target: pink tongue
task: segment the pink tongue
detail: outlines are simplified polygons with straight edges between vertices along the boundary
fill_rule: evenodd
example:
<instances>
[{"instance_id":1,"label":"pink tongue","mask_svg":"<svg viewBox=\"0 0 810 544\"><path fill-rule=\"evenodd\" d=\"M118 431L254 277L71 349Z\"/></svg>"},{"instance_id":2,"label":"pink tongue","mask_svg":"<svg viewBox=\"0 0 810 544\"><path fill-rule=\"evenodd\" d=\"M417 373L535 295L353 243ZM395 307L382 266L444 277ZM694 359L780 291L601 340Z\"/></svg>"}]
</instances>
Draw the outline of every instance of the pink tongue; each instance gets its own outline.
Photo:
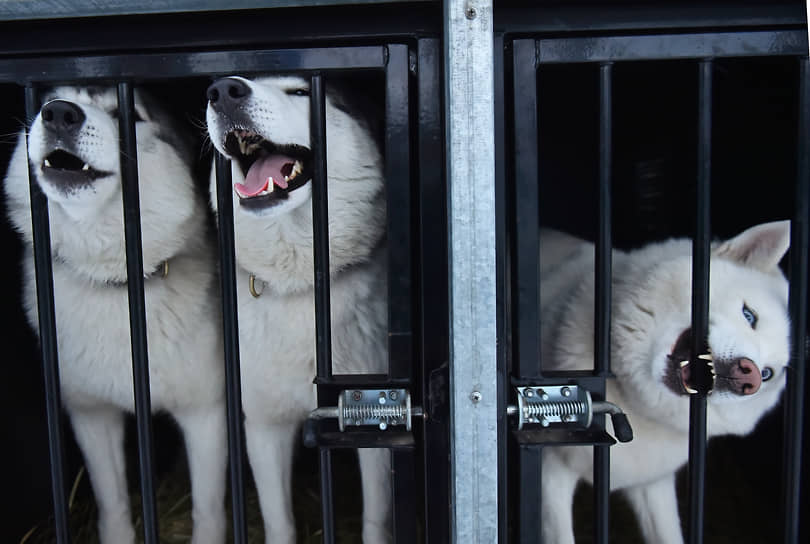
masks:
<instances>
[{"instance_id":1,"label":"pink tongue","mask_svg":"<svg viewBox=\"0 0 810 544\"><path fill-rule=\"evenodd\" d=\"M249 197L257 195L268 187L268 179L272 176L274 184L283 189L287 189L288 183L284 180L284 176L281 172L283 166L287 164L294 164L296 159L286 156L277 154L263 157L255 161L251 166L246 176L244 184L240 183L235 183L234 188L242 197Z\"/></svg>"}]
</instances>

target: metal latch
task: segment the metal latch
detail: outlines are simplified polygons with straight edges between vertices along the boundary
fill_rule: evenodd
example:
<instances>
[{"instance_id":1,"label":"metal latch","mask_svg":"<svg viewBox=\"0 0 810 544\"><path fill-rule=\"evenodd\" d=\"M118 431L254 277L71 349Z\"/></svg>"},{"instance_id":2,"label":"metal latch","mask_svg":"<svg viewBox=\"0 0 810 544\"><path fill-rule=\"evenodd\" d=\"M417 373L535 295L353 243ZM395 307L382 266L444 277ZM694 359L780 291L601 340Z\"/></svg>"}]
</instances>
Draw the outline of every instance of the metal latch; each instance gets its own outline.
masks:
<instances>
[{"instance_id":1,"label":"metal latch","mask_svg":"<svg viewBox=\"0 0 810 544\"><path fill-rule=\"evenodd\" d=\"M375 426L384 431L391 426L404 426L407 431L411 430L413 416L422 416L422 408L411 406L411 395L407 389L353 389L341 391L338 397L338 405L330 407L321 407L310 412L309 419L313 420L329 418L337 418L340 432L351 426Z\"/></svg>"},{"instance_id":2,"label":"metal latch","mask_svg":"<svg viewBox=\"0 0 810 544\"><path fill-rule=\"evenodd\" d=\"M593 414L606 413L610 415L617 440L621 442L630 442L634 435L626 415L617 405L606 401L593 401L588 390L576 385L564 385L556 386L544 385L542 386L524 386L516 387L516 405L507 405L507 415L517 416L517 426L519 430L526 424L538 424L546 428L553 423L574 425L585 428L590 426Z\"/></svg>"}]
</instances>

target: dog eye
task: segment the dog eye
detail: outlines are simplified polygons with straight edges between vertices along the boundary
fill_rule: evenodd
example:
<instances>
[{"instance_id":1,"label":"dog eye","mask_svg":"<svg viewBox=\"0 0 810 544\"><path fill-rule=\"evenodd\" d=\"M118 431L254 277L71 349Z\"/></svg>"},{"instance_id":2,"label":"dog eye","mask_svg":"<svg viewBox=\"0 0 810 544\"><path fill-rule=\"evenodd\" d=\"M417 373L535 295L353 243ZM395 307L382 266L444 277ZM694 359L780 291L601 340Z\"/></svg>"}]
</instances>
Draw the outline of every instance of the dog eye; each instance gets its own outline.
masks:
<instances>
[{"instance_id":1,"label":"dog eye","mask_svg":"<svg viewBox=\"0 0 810 544\"><path fill-rule=\"evenodd\" d=\"M761 372L761 378L763 382L769 380L773 377L774 373L771 367L763 367L762 371Z\"/></svg>"},{"instance_id":2,"label":"dog eye","mask_svg":"<svg viewBox=\"0 0 810 544\"><path fill-rule=\"evenodd\" d=\"M743 315L753 330L756 326L758 319L755 313L744 303L742 310Z\"/></svg>"},{"instance_id":3,"label":"dog eye","mask_svg":"<svg viewBox=\"0 0 810 544\"><path fill-rule=\"evenodd\" d=\"M307 89L290 89L285 92L289 95L302 96L309 96L310 94L309 90Z\"/></svg>"}]
</instances>

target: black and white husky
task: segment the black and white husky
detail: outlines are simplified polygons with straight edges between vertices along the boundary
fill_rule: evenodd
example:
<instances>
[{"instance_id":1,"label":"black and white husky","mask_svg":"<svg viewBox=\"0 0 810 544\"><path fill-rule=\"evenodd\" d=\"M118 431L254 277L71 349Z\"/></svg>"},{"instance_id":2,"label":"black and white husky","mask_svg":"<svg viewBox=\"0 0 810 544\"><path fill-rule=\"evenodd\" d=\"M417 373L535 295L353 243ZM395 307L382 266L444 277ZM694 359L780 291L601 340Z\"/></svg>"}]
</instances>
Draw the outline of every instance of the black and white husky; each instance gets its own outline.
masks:
<instances>
[{"instance_id":1,"label":"black and white husky","mask_svg":"<svg viewBox=\"0 0 810 544\"><path fill-rule=\"evenodd\" d=\"M691 299L691 240L680 239L649 245L631 252L613 251L613 287L611 345L612 369L616 378L607 381L607 399L622 406L634 428L634 441L612 447L610 458L610 488L623 491L636 513L645 541L651 544L679 544L683 543L675 489L675 472L688 460L689 392L694 391L689 367ZM790 355L787 281L777 266L790 245L790 223L785 221L756 225L712 248L710 273L708 355L716 374L714 390L708 399L707 418L709 436L750 433L762 416L776 405L785 386L785 371ZM541 305L544 366L556 370L580 369L583 361L593 361L594 245L556 231L541 232ZM592 480L592 453L588 448L562 447L543 448L542 515L544 542L551 544L574 544L572 502L578 480Z\"/></svg>"},{"instance_id":2,"label":"black and white husky","mask_svg":"<svg viewBox=\"0 0 810 544\"><path fill-rule=\"evenodd\" d=\"M114 89L61 87L53 90L31 126L28 153L22 133L10 163L5 184L11 221L30 247L24 263L24 298L28 319L36 329L37 317L29 195L28 166L30 161L36 182L48 198L51 229L54 291L62 397L83 454L98 504L100 542L107 544L125 544L135 542L125 475L123 411L133 411L134 404L123 215L118 143L117 103ZM226 449L221 331L215 284L216 263L206 235L206 204L193 183L188 151L182 143L180 129L144 94L136 91L137 139L151 397L153 409L167 411L176 419L184 435L191 473L195 544L225 542L224 498Z\"/></svg>"},{"instance_id":3,"label":"black and white husky","mask_svg":"<svg viewBox=\"0 0 810 544\"><path fill-rule=\"evenodd\" d=\"M233 76L216 81L208 90L207 122L210 139L219 151L232 159L233 191L243 403L248 453L257 486L268 544L295 542L291 495L291 462L297 429L317 403L313 383L315 372L315 336L313 286L313 239L311 194L310 103L308 82L298 77L270 77L253 80ZM352 113L328 86L326 108L333 370L337 373L386 371L386 273L382 246L385 229L385 208L382 157L366 119ZM368 544L387 543L390 505L389 487L390 457L386 450L363 449L359 450L363 492L363 540Z\"/></svg>"}]
</instances>

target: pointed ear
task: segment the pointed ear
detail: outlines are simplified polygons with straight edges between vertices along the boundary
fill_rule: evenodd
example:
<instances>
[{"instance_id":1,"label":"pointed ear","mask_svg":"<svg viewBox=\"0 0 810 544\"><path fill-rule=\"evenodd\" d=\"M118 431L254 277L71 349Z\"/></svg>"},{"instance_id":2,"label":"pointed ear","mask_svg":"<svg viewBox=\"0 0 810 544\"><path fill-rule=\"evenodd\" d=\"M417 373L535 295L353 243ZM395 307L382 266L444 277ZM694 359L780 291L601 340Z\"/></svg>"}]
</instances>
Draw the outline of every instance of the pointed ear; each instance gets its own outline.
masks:
<instances>
[{"instance_id":1,"label":"pointed ear","mask_svg":"<svg viewBox=\"0 0 810 544\"><path fill-rule=\"evenodd\" d=\"M713 250L713 256L726 258L766 272L770 272L777 268L780 261L789 248L790 240L790 221L786 220L761 224L748 229L733 238L722 243Z\"/></svg>"}]
</instances>

